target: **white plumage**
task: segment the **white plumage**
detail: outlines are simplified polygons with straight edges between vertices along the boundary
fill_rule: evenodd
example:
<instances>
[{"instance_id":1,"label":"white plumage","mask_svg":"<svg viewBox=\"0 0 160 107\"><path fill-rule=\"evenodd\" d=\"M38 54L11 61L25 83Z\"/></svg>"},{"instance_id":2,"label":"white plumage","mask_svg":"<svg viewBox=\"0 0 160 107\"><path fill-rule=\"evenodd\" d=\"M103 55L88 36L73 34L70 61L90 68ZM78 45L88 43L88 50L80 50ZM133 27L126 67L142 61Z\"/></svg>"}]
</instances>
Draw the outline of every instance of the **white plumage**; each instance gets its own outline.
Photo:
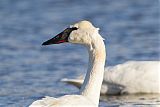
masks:
<instances>
[{"instance_id":1,"label":"white plumage","mask_svg":"<svg viewBox=\"0 0 160 107\"><path fill-rule=\"evenodd\" d=\"M103 40L103 39L98 32L98 29L93 26L90 22L86 21L82 21L78 23L77 23L66 29L55 37L43 43L43 45L56 44L66 42L75 43L84 45L87 49L89 54L89 64L86 76L83 84L79 93L81 94L77 95L67 95L57 98L50 97L46 97L40 100L38 100L32 103L29 107L98 107L99 102L100 92L101 87L103 78L105 61L106 54L105 53L105 46Z\"/></svg>"},{"instance_id":2,"label":"white plumage","mask_svg":"<svg viewBox=\"0 0 160 107\"><path fill-rule=\"evenodd\" d=\"M160 61L129 61L122 64L119 64L115 66L109 66L105 68L103 82L101 90L101 94L114 94L112 95L121 94L126 94L145 93L160 93ZM62 79L62 81L63 81L76 86L80 88L82 83L83 83L83 79L81 75L81 78L73 79Z\"/></svg>"},{"instance_id":3,"label":"white plumage","mask_svg":"<svg viewBox=\"0 0 160 107\"><path fill-rule=\"evenodd\" d=\"M40 100L38 100L32 103L33 104L28 107L96 107L96 105L95 105L88 99L87 98L80 95L67 95L57 98L47 96L44 98Z\"/></svg>"}]
</instances>

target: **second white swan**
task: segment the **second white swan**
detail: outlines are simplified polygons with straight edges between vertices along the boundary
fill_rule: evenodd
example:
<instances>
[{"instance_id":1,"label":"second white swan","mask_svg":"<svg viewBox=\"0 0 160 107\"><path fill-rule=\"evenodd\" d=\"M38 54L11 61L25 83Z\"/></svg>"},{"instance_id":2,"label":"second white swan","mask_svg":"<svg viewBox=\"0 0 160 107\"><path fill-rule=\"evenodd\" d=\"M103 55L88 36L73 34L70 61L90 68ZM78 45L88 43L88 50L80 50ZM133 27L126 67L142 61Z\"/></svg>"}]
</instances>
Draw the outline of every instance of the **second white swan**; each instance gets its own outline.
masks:
<instances>
[{"instance_id":1,"label":"second white swan","mask_svg":"<svg viewBox=\"0 0 160 107\"><path fill-rule=\"evenodd\" d=\"M157 93L160 94L160 61L129 61L122 64L119 64L115 66L109 66L105 68L103 83L101 89L101 95L111 95L128 94L135 94L139 93L148 94L153 94ZM75 79L70 79L66 78L62 79L62 81L73 85L79 88L80 88L83 82L83 77L81 76Z\"/></svg>"},{"instance_id":2,"label":"second white swan","mask_svg":"<svg viewBox=\"0 0 160 107\"><path fill-rule=\"evenodd\" d=\"M101 94L104 95L112 95L127 94L131 94L144 93L148 94L159 93L160 95L160 61L129 61L122 64L119 64L115 66L109 66L105 68L103 83L101 89ZM80 88L83 82L83 76L81 76L75 79L70 79L66 78L62 79L62 81L73 85L79 88Z\"/></svg>"}]
</instances>

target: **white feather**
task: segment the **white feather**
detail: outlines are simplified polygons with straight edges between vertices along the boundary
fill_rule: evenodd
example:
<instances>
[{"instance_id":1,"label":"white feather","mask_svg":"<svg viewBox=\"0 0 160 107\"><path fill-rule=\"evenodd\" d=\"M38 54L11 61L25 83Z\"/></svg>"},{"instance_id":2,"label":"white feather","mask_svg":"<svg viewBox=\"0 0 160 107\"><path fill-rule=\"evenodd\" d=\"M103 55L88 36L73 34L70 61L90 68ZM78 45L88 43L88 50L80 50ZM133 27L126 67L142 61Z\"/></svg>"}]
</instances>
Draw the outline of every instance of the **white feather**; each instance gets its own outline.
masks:
<instances>
[{"instance_id":1,"label":"white feather","mask_svg":"<svg viewBox=\"0 0 160 107\"><path fill-rule=\"evenodd\" d=\"M101 88L101 94L115 94L113 95L120 94L125 94L146 93L160 93L160 61L129 61L122 64L119 64L115 66L110 66L106 68L105 69L105 70L102 87ZM62 81L79 87L80 87L83 82L83 79L81 75L81 78L73 79L66 79Z\"/></svg>"}]
</instances>

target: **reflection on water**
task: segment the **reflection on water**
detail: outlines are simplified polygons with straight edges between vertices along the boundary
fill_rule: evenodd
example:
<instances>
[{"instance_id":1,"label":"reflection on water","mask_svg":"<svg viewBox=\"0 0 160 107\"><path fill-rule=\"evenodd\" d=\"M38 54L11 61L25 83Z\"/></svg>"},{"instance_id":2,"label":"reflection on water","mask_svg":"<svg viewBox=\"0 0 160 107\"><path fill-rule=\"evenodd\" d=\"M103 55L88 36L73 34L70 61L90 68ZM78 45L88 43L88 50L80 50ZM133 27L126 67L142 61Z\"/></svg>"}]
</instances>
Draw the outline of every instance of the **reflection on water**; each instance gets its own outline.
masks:
<instances>
[{"instance_id":1,"label":"reflection on water","mask_svg":"<svg viewBox=\"0 0 160 107\"><path fill-rule=\"evenodd\" d=\"M105 43L107 48L107 65L113 65L130 60L159 60L160 50L159 30L158 25L159 15L158 8L159 10L158 0L120 0L122 1L114 0L42 0L0 0L0 107L26 107L32 102L44 96L54 96L58 97L65 94L71 94L79 90L76 88L59 82L60 79L65 77L74 78L78 75L85 73L87 66L87 52L83 47L75 45L68 44L54 45L46 47L41 46L42 42L50 38L61 31L69 25L80 20L86 19L92 21L94 25L100 28L100 32L105 39ZM127 106L128 104L134 107L135 104L146 104L148 103L159 104L159 100L156 96L152 99L148 96L144 96L144 98L137 98L133 100L131 97L123 96L122 98L113 96L104 99L101 103L101 107L105 107L108 105L120 105Z\"/></svg>"},{"instance_id":2,"label":"reflection on water","mask_svg":"<svg viewBox=\"0 0 160 107\"><path fill-rule=\"evenodd\" d=\"M149 106L149 107L153 106L154 107L159 107L160 105L160 95L158 94L138 94L134 95L130 95L114 96L102 96L101 99L103 102L107 102L107 104L105 105L110 106L116 107L123 106L129 106L140 107L144 106L143 107Z\"/></svg>"}]
</instances>

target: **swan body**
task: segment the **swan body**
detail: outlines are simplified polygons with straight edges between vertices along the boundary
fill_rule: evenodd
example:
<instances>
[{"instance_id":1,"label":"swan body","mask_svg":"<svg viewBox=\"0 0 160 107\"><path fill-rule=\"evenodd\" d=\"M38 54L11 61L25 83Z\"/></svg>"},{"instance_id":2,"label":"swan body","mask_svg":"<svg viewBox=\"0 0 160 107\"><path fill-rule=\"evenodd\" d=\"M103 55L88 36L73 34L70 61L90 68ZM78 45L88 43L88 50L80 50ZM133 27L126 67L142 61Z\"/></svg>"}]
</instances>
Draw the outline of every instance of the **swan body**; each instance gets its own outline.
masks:
<instances>
[{"instance_id":1,"label":"swan body","mask_svg":"<svg viewBox=\"0 0 160 107\"><path fill-rule=\"evenodd\" d=\"M114 95L119 94L127 94L146 93L159 93L160 95L160 61L129 61L122 64L119 64L115 66L109 66L105 68L103 83L101 89L101 94L110 94ZM66 78L61 80L63 81L76 86L79 88L80 88L83 81L82 75L81 78L73 79L68 79Z\"/></svg>"},{"instance_id":2,"label":"swan body","mask_svg":"<svg viewBox=\"0 0 160 107\"><path fill-rule=\"evenodd\" d=\"M93 101L92 103L89 99L86 98L88 97L84 97L80 95L67 95L57 98L46 96L47 97L40 99L42 100L38 100L32 103L33 104L28 107L96 107L96 104L95 106Z\"/></svg>"},{"instance_id":3,"label":"swan body","mask_svg":"<svg viewBox=\"0 0 160 107\"><path fill-rule=\"evenodd\" d=\"M57 44L67 42L84 45L87 49L89 54L89 61L87 73L85 79L78 95L66 95L58 98L50 97L46 97L44 98L33 102L29 107L98 107L100 94L100 91L103 79L104 69L106 53L105 52L105 46L103 40L103 39L98 32L98 29L93 26L89 21L81 21L71 26L63 31L53 38L47 41L42 44L43 45Z\"/></svg>"}]
</instances>

